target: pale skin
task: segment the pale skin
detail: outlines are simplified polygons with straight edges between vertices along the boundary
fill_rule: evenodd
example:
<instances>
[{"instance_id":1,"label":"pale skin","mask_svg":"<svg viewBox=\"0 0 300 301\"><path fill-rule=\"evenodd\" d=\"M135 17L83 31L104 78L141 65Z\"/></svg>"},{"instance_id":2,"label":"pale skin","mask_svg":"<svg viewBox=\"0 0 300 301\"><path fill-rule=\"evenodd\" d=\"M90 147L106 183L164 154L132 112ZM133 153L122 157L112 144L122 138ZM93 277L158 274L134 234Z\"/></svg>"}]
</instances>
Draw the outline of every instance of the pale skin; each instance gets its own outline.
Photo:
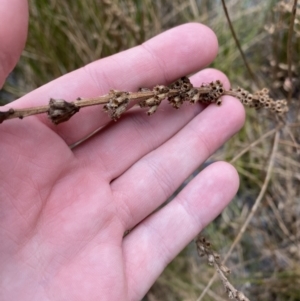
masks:
<instances>
[{"instance_id":1,"label":"pale skin","mask_svg":"<svg viewBox=\"0 0 300 301\"><path fill-rule=\"evenodd\" d=\"M166 103L151 118L138 108L131 110L117 122L111 122L106 114L98 107L83 109L69 121L56 127L43 115L30 117L23 120L9 120L0 125L0 301L20 300L78 301L85 300L141 300L166 266L198 233L220 213L237 192L239 181L235 168L224 162L217 162L206 168L189 183L171 203L152 214L201 163L242 127L244 120L244 110L238 100L226 95L221 106L184 105L180 110L175 110ZM220 79L228 89L229 83L225 75L214 69L202 69L213 60L217 53L217 41L213 32L201 24L186 24L166 32L131 50L95 62L53 81L12 103L10 107L18 108L46 104L50 97L74 100L79 96L88 97L105 94L111 89L135 91L140 87L151 87L157 84L167 84L184 75L198 72L191 79L195 85ZM6 77L16 64L26 40L28 16L26 0L0 0L0 84L4 83ZM71 150L69 146L103 125L103 130L86 142ZM129 229L133 230L123 239L123 233Z\"/></svg>"}]
</instances>

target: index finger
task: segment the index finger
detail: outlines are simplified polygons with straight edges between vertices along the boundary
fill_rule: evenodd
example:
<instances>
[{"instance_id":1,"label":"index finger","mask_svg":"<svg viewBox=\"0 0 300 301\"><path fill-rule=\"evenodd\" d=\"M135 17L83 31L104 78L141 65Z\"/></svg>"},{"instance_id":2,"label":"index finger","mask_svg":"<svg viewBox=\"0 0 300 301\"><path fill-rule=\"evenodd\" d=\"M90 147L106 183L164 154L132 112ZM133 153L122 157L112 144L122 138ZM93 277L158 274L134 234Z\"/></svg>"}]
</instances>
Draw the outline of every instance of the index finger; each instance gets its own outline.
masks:
<instances>
[{"instance_id":1,"label":"index finger","mask_svg":"<svg viewBox=\"0 0 300 301\"><path fill-rule=\"evenodd\" d=\"M92 63L78 70L61 77L24 96L12 105L16 108L41 105L47 103L50 98L62 98L68 101L74 100L78 97L93 97L107 93L112 89L127 91L134 91L141 87L151 87L157 84L167 84L184 75L190 74L206 66L215 58L218 48L216 36L208 27L197 23L192 23L180 26L167 31L153 38L141 45L120 53ZM46 124L65 140L67 144L72 144L86 136L109 121L109 117L103 112L102 107L97 106L84 109L67 122L56 126L52 125L45 115L38 116L42 122Z\"/></svg>"}]
</instances>

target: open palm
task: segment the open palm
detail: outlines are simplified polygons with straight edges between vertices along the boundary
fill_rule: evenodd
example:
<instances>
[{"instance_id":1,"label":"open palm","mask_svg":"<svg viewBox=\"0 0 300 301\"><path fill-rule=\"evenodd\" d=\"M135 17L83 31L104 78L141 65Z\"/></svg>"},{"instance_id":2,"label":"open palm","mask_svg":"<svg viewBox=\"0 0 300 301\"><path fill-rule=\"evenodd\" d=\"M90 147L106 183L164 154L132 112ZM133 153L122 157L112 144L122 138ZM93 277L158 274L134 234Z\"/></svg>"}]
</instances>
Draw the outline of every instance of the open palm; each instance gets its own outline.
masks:
<instances>
[{"instance_id":1,"label":"open palm","mask_svg":"<svg viewBox=\"0 0 300 301\"><path fill-rule=\"evenodd\" d=\"M187 243L226 206L238 188L238 178L234 168L220 161L211 165L194 178L174 200L161 209L153 213L200 164L240 128L244 117L242 106L233 98L225 97L222 107L184 106L178 111L163 103L156 114L150 117L139 109L132 109L116 123L110 121L100 107L84 109L65 124L54 126L43 116L7 121L0 125L0 300L14 300L140 300L166 266ZM157 84L167 84L181 76L195 72L211 62L218 50L215 35L207 28L198 24L187 24L164 33L135 48L88 65L42 87L11 104L14 108L45 104L50 97L74 100L79 96L86 97L105 94L112 88L131 91ZM1 58L6 61L0 79L2 81L15 63L23 45L26 31L19 29L26 27L25 0L6 0L1 14L6 18L12 13L17 23L13 29L0 28L1 46ZM220 79L228 86L227 78L217 70L206 69L191 77L194 84ZM101 127L100 131L91 138L73 149L68 146ZM125 230L132 230L128 235L124 237Z\"/></svg>"}]
</instances>

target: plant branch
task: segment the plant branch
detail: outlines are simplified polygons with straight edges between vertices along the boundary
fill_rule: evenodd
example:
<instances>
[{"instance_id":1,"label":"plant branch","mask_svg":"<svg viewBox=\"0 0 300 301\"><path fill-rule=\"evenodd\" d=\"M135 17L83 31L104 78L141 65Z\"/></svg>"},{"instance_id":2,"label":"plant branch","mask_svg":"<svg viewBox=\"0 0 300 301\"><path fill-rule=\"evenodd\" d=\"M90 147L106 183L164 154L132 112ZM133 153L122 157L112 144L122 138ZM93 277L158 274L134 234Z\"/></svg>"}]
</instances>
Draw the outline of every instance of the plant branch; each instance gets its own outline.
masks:
<instances>
[{"instance_id":1,"label":"plant branch","mask_svg":"<svg viewBox=\"0 0 300 301\"><path fill-rule=\"evenodd\" d=\"M248 63L245 55L243 51L239 41L236 34L232 23L229 15L225 1L226 0L222 0L222 3L223 9L225 13L227 21L231 31L233 37L236 44L241 55L248 72L252 79L259 88L260 86L256 77L252 71Z\"/></svg>"},{"instance_id":2,"label":"plant branch","mask_svg":"<svg viewBox=\"0 0 300 301\"><path fill-rule=\"evenodd\" d=\"M228 295L230 299L234 299L237 301L250 301L243 293L239 291L232 285L228 279L228 275L230 274L230 269L221 262L221 259L219 254L212 250L210 242L205 239L201 234L199 234L196 239L195 241L197 249L197 252L200 257L206 256L208 261L208 264L214 267L218 274L222 282L226 292Z\"/></svg>"},{"instance_id":3,"label":"plant branch","mask_svg":"<svg viewBox=\"0 0 300 301\"><path fill-rule=\"evenodd\" d=\"M184 102L187 101L193 104L198 102L207 104L214 103L220 105L222 101L221 96L228 95L236 97L246 106L252 107L259 109L263 107L269 109L273 112L280 115L288 111L286 100L274 100L269 96L269 92L266 88L253 94L241 88L225 90L222 83L218 80L207 84L203 84L199 87L194 87L187 77L183 77L168 86L160 85L155 86L152 90L146 89L142 89L137 92L132 92L112 90L107 94L102 96L91 98L78 98L76 101L68 102L62 99L55 99L51 98L48 105L21 109L15 109L11 108L6 111L0 112L0 123L6 120L17 118L22 119L28 116L44 113L47 113L49 118L55 125L67 121L83 107L98 105L103 105L103 109L108 113L112 120L116 120L126 111L129 103L133 101L137 103L141 108L148 108L147 114L150 115L154 114L162 101L166 99L175 109L179 109Z\"/></svg>"},{"instance_id":4,"label":"plant branch","mask_svg":"<svg viewBox=\"0 0 300 301\"><path fill-rule=\"evenodd\" d=\"M257 197L253 206L250 213L243 224L239 232L231 246L229 250L226 254L224 259L221 264L225 264L234 249L242 237L245 231L257 210L266 191L271 177L271 175L273 168L278 145L279 141L279 131L277 130L275 134L272 151L267 169L266 176L263 184L259 194ZM215 280L216 280L217 274L216 272L211 278L205 289L204 289L202 293L197 300L197 301L201 301Z\"/></svg>"}]
</instances>

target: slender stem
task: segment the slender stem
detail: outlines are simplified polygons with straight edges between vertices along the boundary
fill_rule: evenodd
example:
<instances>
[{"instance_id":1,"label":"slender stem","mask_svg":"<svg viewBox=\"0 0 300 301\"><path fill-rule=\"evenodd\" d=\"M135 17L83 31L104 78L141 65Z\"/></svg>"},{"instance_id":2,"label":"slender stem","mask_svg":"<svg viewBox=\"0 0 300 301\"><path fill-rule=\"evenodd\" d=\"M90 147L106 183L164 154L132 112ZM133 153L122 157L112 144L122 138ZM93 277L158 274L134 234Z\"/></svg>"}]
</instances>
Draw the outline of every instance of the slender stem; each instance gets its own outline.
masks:
<instances>
[{"instance_id":1,"label":"slender stem","mask_svg":"<svg viewBox=\"0 0 300 301\"><path fill-rule=\"evenodd\" d=\"M203 84L199 87L194 87L186 76L178 80L169 86L159 85L155 86L152 90L145 89L137 92L131 92L112 90L107 94L102 96L90 98L79 98L74 101L68 102L62 99L50 99L48 105L19 109L11 108L6 111L0 111L0 123L6 120L16 118L23 118L29 116L43 113L47 113L52 122L56 124L67 121L83 107L98 105L103 105L103 108L113 120L117 120L127 109L129 103L133 101L143 108L148 108L147 114L152 115L164 99L167 99L172 106L177 109L186 101L188 101L193 104L198 102L207 104L214 103L219 105L223 102L221 98L224 94L236 97L245 105L258 109L264 107L277 114L281 115L289 110L285 101L276 101L269 97L267 88L253 94L241 88L226 90L221 82L217 80L208 84Z\"/></svg>"},{"instance_id":2,"label":"slender stem","mask_svg":"<svg viewBox=\"0 0 300 301\"><path fill-rule=\"evenodd\" d=\"M233 25L229 16L229 15L225 1L226 0L222 0L222 4L226 17L228 23L233 37L236 44L241 55L245 65L253 81L256 83L257 87L261 87L260 86L257 80L248 63L245 55L243 51L241 46L234 29Z\"/></svg>"},{"instance_id":3,"label":"slender stem","mask_svg":"<svg viewBox=\"0 0 300 301\"><path fill-rule=\"evenodd\" d=\"M275 134L272 151L270 156L269 163L267 168L266 175L264 182L262 186L259 194L256 199L251 211L242 226L239 232L231 246L229 250L226 254L223 261L222 260L222 264L225 264L234 249L242 237L242 236L249 224L257 210L266 191L271 177L271 175L273 168L278 145L279 141L279 131L277 130ZM209 289L216 279L217 277L217 273L215 272L213 276L211 278L209 282L197 300L197 301L201 301L204 297Z\"/></svg>"},{"instance_id":4,"label":"slender stem","mask_svg":"<svg viewBox=\"0 0 300 301\"><path fill-rule=\"evenodd\" d=\"M104 104L108 103L111 97L112 96L108 94L103 96L92 98L85 98L87 99L82 98L75 101L74 100L74 104L78 107L83 107L97 105ZM152 91L143 91L139 92L133 92L129 93L128 97L129 101L134 101L139 100L139 101L147 99L154 96L154 92ZM205 87L200 87L202 88L195 88L202 93L206 93L210 91L210 89ZM178 90L173 89L168 92L169 96L172 96L178 94Z\"/></svg>"},{"instance_id":5,"label":"slender stem","mask_svg":"<svg viewBox=\"0 0 300 301\"><path fill-rule=\"evenodd\" d=\"M49 113L51 107L50 103L47 105L27 108L21 109L15 109L11 108L7 111L3 112L0 112L0 124L5 120L17 118L22 119L29 116L34 115L45 113ZM73 104L75 108L76 106L77 112L81 108L89 106L100 105L108 104L112 97L111 93L102 96L91 98L79 98L76 100L67 104ZM156 94L152 91L141 91L137 92L128 92L128 101L139 101L146 100L154 96ZM210 87L200 87L196 88L200 94L204 94L210 91ZM170 89L168 93L168 97L174 96L178 94L178 89ZM54 101L54 99L50 99Z\"/></svg>"},{"instance_id":6,"label":"slender stem","mask_svg":"<svg viewBox=\"0 0 300 301\"><path fill-rule=\"evenodd\" d=\"M40 106L28 108L20 109L11 109L9 110L7 115L5 118L5 120L16 118L20 118L21 119L28 116L44 113L48 112L49 108L49 105L43 105L45 106ZM0 123L1 121L1 114L0 116ZM6 111L5 113L7 113Z\"/></svg>"},{"instance_id":7,"label":"slender stem","mask_svg":"<svg viewBox=\"0 0 300 301\"><path fill-rule=\"evenodd\" d=\"M288 74L288 78L290 86L289 88L288 99L288 104L291 100L293 91L292 74L292 43L294 24L296 15L297 5L298 0L294 0L293 6L292 9L291 18L288 35L287 48L287 54Z\"/></svg>"}]
</instances>

